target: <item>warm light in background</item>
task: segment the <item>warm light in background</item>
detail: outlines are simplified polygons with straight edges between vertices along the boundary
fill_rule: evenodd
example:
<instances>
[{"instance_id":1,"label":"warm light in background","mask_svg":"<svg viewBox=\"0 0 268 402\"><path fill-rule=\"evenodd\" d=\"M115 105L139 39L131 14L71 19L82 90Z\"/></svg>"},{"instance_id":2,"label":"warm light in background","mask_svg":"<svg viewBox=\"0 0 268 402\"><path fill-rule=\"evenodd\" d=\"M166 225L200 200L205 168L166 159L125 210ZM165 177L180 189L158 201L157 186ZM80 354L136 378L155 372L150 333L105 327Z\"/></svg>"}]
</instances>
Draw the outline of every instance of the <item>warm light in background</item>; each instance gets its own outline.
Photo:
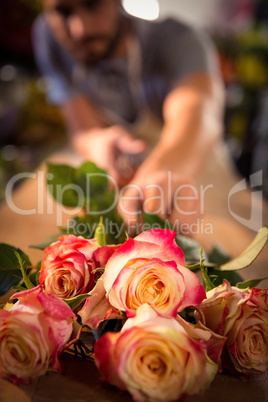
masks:
<instances>
[{"instance_id":1,"label":"warm light in background","mask_svg":"<svg viewBox=\"0 0 268 402\"><path fill-rule=\"evenodd\" d=\"M132 15L143 19L150 20L154 20L158 18L159 14L159 5L157 0L122 0L122 4L126 12Z\"/></svg>"}]
</instances>

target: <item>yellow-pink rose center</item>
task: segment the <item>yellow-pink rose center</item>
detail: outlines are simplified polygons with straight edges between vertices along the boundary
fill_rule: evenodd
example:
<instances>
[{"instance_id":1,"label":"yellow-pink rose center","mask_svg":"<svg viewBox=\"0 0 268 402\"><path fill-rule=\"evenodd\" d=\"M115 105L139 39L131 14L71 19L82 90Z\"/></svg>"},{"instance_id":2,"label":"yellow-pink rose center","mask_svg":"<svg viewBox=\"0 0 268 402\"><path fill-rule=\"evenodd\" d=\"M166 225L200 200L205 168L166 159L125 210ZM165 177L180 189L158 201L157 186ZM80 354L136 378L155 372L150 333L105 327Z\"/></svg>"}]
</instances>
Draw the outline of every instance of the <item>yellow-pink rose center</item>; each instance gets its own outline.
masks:
<instances>
[{"instance_id":1,"label":"yellow-pink rose center","mask_svg":"<svg viewBox=\"0 0 268 402\"><path fill-rule=\"evenodd\" d=\"M126 284L126 305L129 310L136 310L141 304L147 303L153 307L164 308L171 302L169 301L176 299L176 293L177 287L175 282L174 284L170 274L160 265L145 266L142 263L139 267L135 267Z\"/></svg>"}]
</instances>

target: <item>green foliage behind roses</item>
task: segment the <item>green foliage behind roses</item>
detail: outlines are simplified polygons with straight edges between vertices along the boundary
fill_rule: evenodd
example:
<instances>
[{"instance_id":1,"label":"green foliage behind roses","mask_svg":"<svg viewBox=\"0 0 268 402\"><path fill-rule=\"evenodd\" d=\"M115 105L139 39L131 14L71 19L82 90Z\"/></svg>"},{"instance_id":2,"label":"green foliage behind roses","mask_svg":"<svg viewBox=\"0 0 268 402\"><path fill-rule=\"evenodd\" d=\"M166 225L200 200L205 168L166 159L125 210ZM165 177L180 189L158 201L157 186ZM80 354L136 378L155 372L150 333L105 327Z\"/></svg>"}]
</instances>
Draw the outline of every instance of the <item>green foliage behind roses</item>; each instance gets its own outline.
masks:
<instances>
[{"instance_id":1,"label":"green foliage behind roses","mask_svg":"<svg viewBox=\"0 0 268 402\"><path fill-rule=\"evenodd\" d=\"M17 248L7 244L1 243L0 246L0 295L2 295L8 291L12 287L17 285L21 282L23 277L18 259L16 256L15 251L19 255L21 259L24 263L24 266L28 272L31 267L31 263L28 256L24 252Z\"/></svg>"},{"instance_id":2,"label":"green foliage behind roses","mask_svg":"<svg viewBox=\"0 0 268 402\"><path fill-rule=\"evenodd\" d=\"M55 200L65 206L74 208L79 206L82 212L72 220L72 226L68 230L69 234L79 235L79 228L82 225L85 230L83 236L87 238L92 238L99 223L101 218L110 226L114 225L119 228L123 228L123 220L117 211L116 198L116 192L110 185L106 171L97 167L93 162L87 162L76 168L66 165L48 164L47 183L49 191ZM116 233L106 232L107 240L107 244L120 244L126 239L125 232L121 231ZM63 228L62 233L67 233L67 229Z\"/></svg>"}]
</instances>

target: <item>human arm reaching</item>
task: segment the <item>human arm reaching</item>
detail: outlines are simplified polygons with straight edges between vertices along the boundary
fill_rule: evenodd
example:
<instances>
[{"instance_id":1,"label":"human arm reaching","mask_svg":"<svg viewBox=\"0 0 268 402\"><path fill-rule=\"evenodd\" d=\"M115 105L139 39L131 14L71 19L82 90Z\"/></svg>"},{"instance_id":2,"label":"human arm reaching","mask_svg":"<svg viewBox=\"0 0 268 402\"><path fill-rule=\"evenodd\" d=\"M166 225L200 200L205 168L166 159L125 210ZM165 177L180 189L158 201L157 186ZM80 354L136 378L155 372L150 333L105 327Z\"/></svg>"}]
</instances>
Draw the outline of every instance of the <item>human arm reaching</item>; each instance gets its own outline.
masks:
<instances>
[{"instance_id":1,"label":"human arm reaching","mask_svg":"<svg viewBox=\"0 0 268 402\"><path fill-rule=\"evenodd\" d=\"M119 204L120 211L128 225L132 226L136 219L136 215L140 205L145 212L157 213L164 218L169 217L171 222L178 219L180 223L194 221L198 213L198 194L193 186L195 178L203 167L216 141L220 138L222 131L223 90L220 79L206 73L190 75L186 78L172 90L166 98L163 107L164 124L160 140L152 152L138 169L134 177L125 190Z\"/></svg>"},{"instance_id":2,"label":"human arm reaching","mask_svg":"<svg viewBox=\"0 0 268 402\"><path fill-rule=\"evenodd\" d=\"M134 166L127 166L124 171L120 167L117 162L119 154L124 155L131 154L136 155L142 153L145 149L145 142L135 139L125 128L119 125L108 126L102 118L97 110L91 102L83 96L79 95L66 101L61 107L70 136L71 142L75 150L83 157L94 162L100 167L107 170L112 179L121 187L129 182L134 174Z\"/></svg>"}]
</instances>

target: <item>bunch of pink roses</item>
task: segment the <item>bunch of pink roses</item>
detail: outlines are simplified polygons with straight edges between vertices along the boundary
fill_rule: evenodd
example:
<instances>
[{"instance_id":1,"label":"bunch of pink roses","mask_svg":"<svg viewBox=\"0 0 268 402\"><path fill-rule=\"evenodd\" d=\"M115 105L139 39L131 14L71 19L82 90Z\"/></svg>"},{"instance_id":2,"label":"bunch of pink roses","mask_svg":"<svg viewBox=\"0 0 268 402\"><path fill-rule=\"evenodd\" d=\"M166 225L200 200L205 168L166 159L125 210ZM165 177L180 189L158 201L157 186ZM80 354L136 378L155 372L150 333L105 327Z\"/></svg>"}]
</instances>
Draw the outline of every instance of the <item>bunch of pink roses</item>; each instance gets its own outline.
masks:
<instances>
[{"instance_id":1,"label":"bunch of pink roses","mask_svg":"<svg viewBox=\"0 0 268 402\"><path fill-rule=\"evenodd\" d=\"M262 372L268 369L268 301L267 290L253 289L240 290L226 282L206 293L196 274L186 267L183 251L176 244L174 231L167 229L155 229L146 231L118 246L101 244L98 238L89 240L71 235L64 235L45 249L46 256L42 262L38 288L18 293L12 297L21 299L9 309L0 310L0 374L17 382L28 381L45 373L50 365L58 369L58 355L70 341L73 323L78 319L82 325L97 331L103 321L110 319L122 320L122 329L118 332L107 332L95 342L95 362L105 380L121 389L127 389L136 401L174 401L185 395L197 394L207 389L224 363L222 351L227 351L235 369L241 373ZM179 316L187 307L195 310L196 325L189 323ZM85 294L88 299L76 308L76 316L65 302L77 299Z\"/></svg>"}]
</instances>

